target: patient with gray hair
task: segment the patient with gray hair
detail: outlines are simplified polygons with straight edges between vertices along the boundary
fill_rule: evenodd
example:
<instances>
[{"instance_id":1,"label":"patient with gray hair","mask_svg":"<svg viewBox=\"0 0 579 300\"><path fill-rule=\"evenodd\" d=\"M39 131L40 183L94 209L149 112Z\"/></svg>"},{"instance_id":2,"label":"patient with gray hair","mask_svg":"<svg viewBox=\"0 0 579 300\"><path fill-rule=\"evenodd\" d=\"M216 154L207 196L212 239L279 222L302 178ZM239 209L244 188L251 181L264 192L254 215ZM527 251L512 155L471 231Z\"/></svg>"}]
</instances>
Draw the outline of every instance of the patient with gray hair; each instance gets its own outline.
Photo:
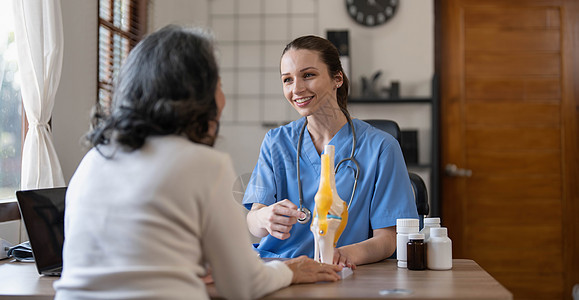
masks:
<instances>
[{"instance_id":1,"label":"patient with gray hair","mask_svg":"<svg viewBox=\"0 0 579 300\"><path fill-rule=\"evenodd\" d=\"M340 266L319 263L305 256L285 261L262 262L252 249L243 214L233 199L231 191L235 177L230 157L212 148L218 132L220 118L225 102L211 38L201 30L169 25L149 35L134 48L123 65L116 82L112 102L107 106L96 109L92 121L93 127L86 137L90 149L78 167L69 185L66 197L65 236L62 277L54 284L57 299L209 299L205 282L213 280L220 295L232 299L258 298L290 284L339 280Z\"/></svg>"}]
</instances>

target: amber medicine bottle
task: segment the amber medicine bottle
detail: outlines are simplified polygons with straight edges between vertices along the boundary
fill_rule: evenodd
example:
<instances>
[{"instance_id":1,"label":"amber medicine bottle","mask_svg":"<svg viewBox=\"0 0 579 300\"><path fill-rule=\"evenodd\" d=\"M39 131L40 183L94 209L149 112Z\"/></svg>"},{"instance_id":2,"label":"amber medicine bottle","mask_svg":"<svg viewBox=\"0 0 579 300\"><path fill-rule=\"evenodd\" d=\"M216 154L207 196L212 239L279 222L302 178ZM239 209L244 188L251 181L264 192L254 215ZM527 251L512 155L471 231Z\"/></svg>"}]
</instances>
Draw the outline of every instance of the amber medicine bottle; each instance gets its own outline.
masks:
<instances>
[{"instance_id":1,"label":"amber medicine bottle","mask_svg":"<svg viewBox=\"0 0 579 300\"><path fill-rule=\"evenodd\" d=\"M424 240L424 234L418 233L410 233L409 236L409 240L407 244L407 268L410 270L426 270L426 246Z\"/></svg>"}]
</instances>

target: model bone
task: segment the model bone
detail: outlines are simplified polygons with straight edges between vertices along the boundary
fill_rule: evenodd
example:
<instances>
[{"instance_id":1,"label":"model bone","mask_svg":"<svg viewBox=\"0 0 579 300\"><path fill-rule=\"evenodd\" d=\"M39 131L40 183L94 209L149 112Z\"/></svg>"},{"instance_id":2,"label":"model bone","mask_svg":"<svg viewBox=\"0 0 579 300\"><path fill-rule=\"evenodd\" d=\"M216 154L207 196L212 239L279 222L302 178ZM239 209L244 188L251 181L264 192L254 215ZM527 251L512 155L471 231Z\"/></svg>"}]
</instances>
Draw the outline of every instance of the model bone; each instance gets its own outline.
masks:
<instances>
[{"instance_id":1,"label":"model bone","mask_svg":"<svg viewBox=\"0 0 579 300\"><path fill-rule=\"evenodd\" d=\"M334 146L327 144L321 157L322 169L320 179L320 185L314 199L315 203L314 216L310 228L314 237L314 259L321 262L331 264L333 263L334 249L340 236L347 224L348 212L347 204L339 196L336 189L334 165Z\"/></svg>"}]
</instances>

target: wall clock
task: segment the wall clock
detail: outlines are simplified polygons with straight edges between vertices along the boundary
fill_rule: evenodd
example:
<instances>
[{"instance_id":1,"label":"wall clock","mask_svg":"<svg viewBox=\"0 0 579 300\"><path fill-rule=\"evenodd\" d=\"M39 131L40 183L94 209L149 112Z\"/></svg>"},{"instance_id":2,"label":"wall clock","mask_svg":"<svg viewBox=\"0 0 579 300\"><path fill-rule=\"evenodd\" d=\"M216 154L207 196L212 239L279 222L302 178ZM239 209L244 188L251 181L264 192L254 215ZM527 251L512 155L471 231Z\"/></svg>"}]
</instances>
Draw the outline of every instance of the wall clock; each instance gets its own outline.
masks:
<instances>
[{"instance_id":1,"label":"wall clock","mask_svg":"<svg viewBox=\"0 0 579 300\"><path fill-rule=\"evenodd\" d=\"M368 27L374 27L385 23L395 15L398 6L399 0L346 0L346 6L348 14L355 22Z\"/></svg>"}]
</instances>

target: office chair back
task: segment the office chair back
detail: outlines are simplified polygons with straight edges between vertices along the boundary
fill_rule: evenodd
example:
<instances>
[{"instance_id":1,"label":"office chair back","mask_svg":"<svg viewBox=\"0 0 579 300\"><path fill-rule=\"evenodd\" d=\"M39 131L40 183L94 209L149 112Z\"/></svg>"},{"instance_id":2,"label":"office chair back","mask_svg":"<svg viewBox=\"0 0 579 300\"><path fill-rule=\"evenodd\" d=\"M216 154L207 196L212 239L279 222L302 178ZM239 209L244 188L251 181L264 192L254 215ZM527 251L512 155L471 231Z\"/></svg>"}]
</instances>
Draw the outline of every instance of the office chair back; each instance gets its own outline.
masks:
<instances>
[{"instance_id":1,"label":"office chair back","mask_svg":"<svg viewBox=\"0 0 579 300\"><path fill-rule=\"evenodd\" d=\"M400 144L401 140L401 130L399 126L395 121L384 119L370 119L366 120L363 120L373 126L386 132L393 136Z\"/></svg>"},{"instance_id":2,"label":"office chair back","mask_svg":"<svg viewBox=\"0 0 579 300\"><path fill-rule=\"evenodd\" d=\"M417 211L420 218L420 227L423 228L423 218L429 214L428 194L427 191L426 186L422 178L417 174L409 171L409 176L411 184L415 198L415 202L417 207ZM368 119L364 121L375 127L384 131L390 134L401 144L401 131L399 126L396 122L392 120L382 119Z\"/></svg>"}]
</instances>

